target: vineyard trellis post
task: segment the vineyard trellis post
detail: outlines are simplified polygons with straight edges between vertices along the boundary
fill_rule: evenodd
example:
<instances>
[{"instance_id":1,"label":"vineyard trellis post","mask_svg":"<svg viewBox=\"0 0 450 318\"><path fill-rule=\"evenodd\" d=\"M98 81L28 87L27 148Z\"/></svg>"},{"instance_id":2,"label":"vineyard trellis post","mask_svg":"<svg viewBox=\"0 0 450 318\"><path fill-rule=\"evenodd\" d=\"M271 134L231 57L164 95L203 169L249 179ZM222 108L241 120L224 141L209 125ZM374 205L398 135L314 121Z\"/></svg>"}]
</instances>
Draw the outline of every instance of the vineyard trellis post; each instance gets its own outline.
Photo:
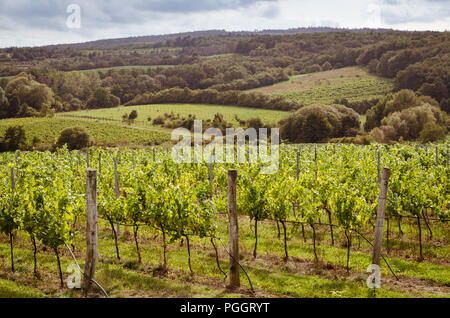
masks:
<instances>
[{"instance_id":1,"label":"vineyard trellis post","mask_svg":"<svg viewBox=\"0 0 450 318\"><path fill-rule=\"evenodd\" d=\"M381 181L381 177L380 172L381 168L380 163L381 165L380 157L380 153L378 150L377 155L377 169L378 183L382 182Z\"/></svg>"},{"instance_id":2,"label":"vineyard trellis post","mask_svg":"<svg viewBox=\"0 0 450 318\"><path fill-rule=\"evenodd\" d=\"M386 202L390 172L391 172L389 168L383 167L381 179L380 190L376 220L374 244L372 258L372 263L379 266L380 262L382 242L384 221L386 208Z\"/></svg>"},{"instance_id":3,"label":"vineyard trellis post","mask_svg":"<svg viewBox=\"0 0 450 318\"><path fill-rule=\"evenodd\" d=\"M78 164L81 165L81 150L78 150Z\"/></svg>"},{"instance_id":4,"label":"vineyard trellis post","mask_svg":"<svg viewBox=\"0 0 450 318\"><path fill-rule=\"evenodd\" d=\"M210 186L211 192L210 199L212 199L213 193L213 158L211 155L210 159L209 168L209 176Z\"/></svg>"},{"instance_id":5,"label":"vineyard trellis post","mask_svg":"<svg viewBox=\"0 0 450 318\"><path fill-rule=\"evenodd\" d=\"M116 200L118 199L119 195L119 190L118 177L117 164L117 160L118 159L114 158L114 166L115 184L115 196ZM116 226L117 228L117 236L120 236L120 225L118 222Z\"/></svg>"},{"instance_id":6,"label":"vineyard trellis post","mask_svg":"<svg viewBox=\"0 0 450 318\"><path fill-rule=\"evenodd\" d=\"M102 166L101 161L101 151L99 154L98 163L99 161L98 168L99 166L98 170L98 174L101 175L101 170Z\"/></svg>"},{"instance_id":7,"label":"vineyard trellis post","mask_svg":"<svg viewBox=\"0 0 450 318\"><path fill-rule=\"evenodd\" d=\"M239 265L238 261L239 257L239 234L238 230L237 207L237 195L236 188L237 174L237 170L228 170L228 206L229 230L229 238L230 260L230 281L229 288L236 288L240 287L240 280Z\"/></svg>"},{"instance_id":8,"label":"vineyard trellis post","mask_svg":"<svg viewBox=\"0 0 450 318\"><path fill-rule=\"evenodd\" d=\"M86 240L87 246L84 272L85 276L83 283L83 288L86 293L91 286L91 280L94 280L96 266L98 258L97 251L97 241L98 237L97 228L97 170L88 167L87 172L86 199L87 212L86 221Z\"/></svg>"},{"instance_id":9,"label":"vineyard trellis post","mask_svg":"<svg viewBox=\"0 0 450 318\"><path fill-rule=\"evenodd\" d=\"M89 149L87 149L86 154L87 167L88 169L90 165L89 158Z\"/></svg>"},{"instance_id":10,"label":"vineyard trellis post","mask_svg":"<svg viewBox=\"0 0 450 318\"><path fill-rule=\"evenodd\" d=\"M449 149L447 149L447 168L449 168Z\"/></svg>"},{"instance_id":11,"label":"vineyard trellis post","mask_svg":"<svg viewBox=\"0 0 450 318\"><path fill-rule=\"evenodd\" d=\"M438 147L437 145L435 150L436 156L436 167L440 166L439 165L439 160L438 151Z\"/></svg>"}]
</instances>

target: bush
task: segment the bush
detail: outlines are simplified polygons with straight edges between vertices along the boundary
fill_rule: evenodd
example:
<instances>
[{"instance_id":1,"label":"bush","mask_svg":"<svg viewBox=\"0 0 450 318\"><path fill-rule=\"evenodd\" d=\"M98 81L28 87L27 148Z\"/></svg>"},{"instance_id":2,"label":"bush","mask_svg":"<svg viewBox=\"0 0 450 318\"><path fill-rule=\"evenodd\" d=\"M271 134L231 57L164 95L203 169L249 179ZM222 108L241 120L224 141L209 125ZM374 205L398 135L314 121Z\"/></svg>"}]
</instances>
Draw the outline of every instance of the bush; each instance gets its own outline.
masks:
<instances>
[{"instance_id":1,"label":"bush","mask_svg":"<svg viewBox=\"0 0 450 318\"><path fill-rule=\"evenodd\" d=\"M7 128L5 135L1 144L0 145L0 150L3 151L7 151L26 150L26 134L24 129L23 126L12 126Z\"/></svg>"},{"instance_id":2,"label":"bush","mask_svg":"<svg viewBox=\"0 0 450 318\"><path fill-rule=\"evenodd\" d=\"M60 135L58 139L56 145L59 147L63 147L66 143L69 150L80 149L90 146L91 142L90 136L88 132L85 128L81 127L72 127L63 130Z\"/></svg>"},{"instance_id":3,"label":"bush","mask_svg":"<svg viewBox=\"0 0 450 318\"><path fill-rule=\"evenodd\" d=\"M158 116L154 119L153 120L153 125L163 125L165 122L165 120L163 116Z\"/></svg>"},{"instance_id":4,"label":"bush","mask_svg":"<svg viewBox=\"0 0 450 318\"><path fill-rule=\"evenodd\" d=\"M432 142L439 140L444 138L447 132L447 131L446 127L444 127L432 122L428 122L424 127L420 134L420 139L423 143Z\"/></svg>"},{"instance_id":5,"label":"bush","mask_svg":"<svg viewBox=\"0 0 450 318\"><path fill-rule=\"evenodd\" d=\"M353 110L342 105L322 105L317 104L303 107L291 114L288 118L281 121L280 124L281 127L280 132L282 138L292 142L318 142L323 141L329 138L334 138L343 137L350 129L359 129L360 125L360 119L358 114Z\"/></svg>"}]
</instances>

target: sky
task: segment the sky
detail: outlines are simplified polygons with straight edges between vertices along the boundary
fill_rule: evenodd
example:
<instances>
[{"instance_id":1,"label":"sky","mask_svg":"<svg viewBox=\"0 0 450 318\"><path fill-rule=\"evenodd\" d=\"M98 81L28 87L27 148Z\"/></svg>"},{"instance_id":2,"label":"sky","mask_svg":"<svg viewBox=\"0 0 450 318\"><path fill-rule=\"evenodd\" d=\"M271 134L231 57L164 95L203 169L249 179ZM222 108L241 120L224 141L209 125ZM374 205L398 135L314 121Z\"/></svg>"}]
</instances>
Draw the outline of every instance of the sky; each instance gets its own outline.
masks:
<instances>
[{"instance_id":1,"label":"sky","mask_svg":"<svg viewBox=\"0 0 450 318\"><path fill-rule=\"evenodd\" d=\"M443 31L450 30L450 0L126 0L111 0L107 1L79 0L0 0L0 47L17 47L82 42L103 39L184 32L215 29L231 31L250 31L268 29L283 29L313 26L327 26L345 28L390 28L400 30L424 30Z\"/></svg>"}]
</instances>

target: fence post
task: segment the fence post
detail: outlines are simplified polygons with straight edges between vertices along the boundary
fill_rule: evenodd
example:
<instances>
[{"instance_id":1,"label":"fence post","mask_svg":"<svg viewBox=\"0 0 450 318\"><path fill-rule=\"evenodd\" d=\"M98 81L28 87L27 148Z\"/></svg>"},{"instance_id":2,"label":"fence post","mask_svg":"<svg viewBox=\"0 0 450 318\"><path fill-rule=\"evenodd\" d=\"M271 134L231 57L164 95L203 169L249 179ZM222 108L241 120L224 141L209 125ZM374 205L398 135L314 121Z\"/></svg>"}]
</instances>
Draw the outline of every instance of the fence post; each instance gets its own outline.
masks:
<instances>
[{"instance_id":1,"label":"fence post","mask_svg":"<svg viewBox=\"0 0 450 318\"><path fill-rule=\"evenodd\" d=\"M86 293L91 285L91 279L94 279L97 260L97 241L98 237L97 230L97 170L89 168L87 170L86 203L87 207L86 228L86 240L87 246L84 272L86 276L83 281L83 288Z\"/></svg>"},{"instance_id":2,"label":"fence post","mask_svg":"<svg viewBox=\"0 0 450 318\"><path fill-rule=\"evenodd\" d=\"M390 168L383 167L382 175L381 179L379 199L378 206L375 229L374 247L373 248L372 263L379 266L380 264L381 249L382 245L383 229L385 215L386 205L386 200L388 188L388 184L390 176Z\"/></svg>"},{"instance_id":3,"label":"fence post","mask_svg":"<svg viewBox=\"0 0 450 318\"><path fill-rule=\"evenodd\" d=\"M81 164L81 150L79 150L78 153L78 162L80 166Z\"/></svg>"},{"instance_id":4,"label":"fence post","mask_svg":"<svg viewBox=\"0 0 450 318\"><path fill-rule=\"evenodd\" d=\"M132 165L134 171L135 168L135 155L133 150L132 155Z\"/></svg>"},{"instance_id":5,"label":"fence post","mask_svg":"<svg viewBox=\"0 0 450 318\"><path fill-rule=\"evenodd\" d=\"M87 149L86 156L87 163L87 167L88 169L90 164L89 161L89 149Z\"/></svg>"},{"instance_id":6,"label":"fence post","mask_svg":"<svg viewBox=\"0 0 450 318\"><path fill-rule=\"evenodd\" d=\"M230 281L229 288L236 288L240 287L240 276L238 260L239 258L239 234L238 229L237 208L237 204L236 200L237 196L236 188L237 174L237 170L228 170L228 207L229 229L229 247L231 255L230 258Z\"/></svg>"},{"instance_id":7,"label":"fence post","mask_svg":"<svg viewBox=\"0 0 450 318\"><path fill-rule=\"evenodd\" d=\"M155 155L156 157L155 152L155 147L153 147L153 162L155 162Z\"/></svg>"}]
</instances>

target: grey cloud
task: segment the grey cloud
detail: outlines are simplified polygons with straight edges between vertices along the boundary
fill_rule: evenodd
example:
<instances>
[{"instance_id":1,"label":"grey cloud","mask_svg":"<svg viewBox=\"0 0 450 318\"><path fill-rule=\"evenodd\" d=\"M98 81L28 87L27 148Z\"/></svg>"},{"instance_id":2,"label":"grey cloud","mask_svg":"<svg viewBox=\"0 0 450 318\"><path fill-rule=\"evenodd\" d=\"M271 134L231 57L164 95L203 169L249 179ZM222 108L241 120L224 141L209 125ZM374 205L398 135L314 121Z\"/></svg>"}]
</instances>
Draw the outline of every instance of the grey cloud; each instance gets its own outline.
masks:
<instances>
[{"instance_id":1,"label":"grey cloud","mask_svg":"<svg viewBox=\"0 0 450 318\"><path fill-rule=\"evenodd\" d=\"M431 22L443 19L450 19L450 0L380 0L379 2L380 16L381 20L386 23L392 25L411 22Z\"/></svg>"},{"instance_id":2,"label":"grey cloud","mask_svg":"<svg viewBox=\"0 0 450 318\"><path fill-rule=\"evenodd\" d=\"M0 28L8 28L6 21L13 20L15 25L56 30L60 30L65 28L65 20L69 14L66 11L67 6L72 3L79 4L82 12L82 18L88 27L96 25L102 28L102 24L114 24L137 23L148 20L149 17L155 19L157 14L186 14L198 12L215 11L227 9L231 10L245 8L258 3L265 2L275 2L278 0L159 0L152 0L148 1L142 0L129 1L117 0L105 1L101 2L88 0L45 0L41 1L25 0L7 1L9 0L0 0L0 22Z\"/></svg>"}]
</instances>

